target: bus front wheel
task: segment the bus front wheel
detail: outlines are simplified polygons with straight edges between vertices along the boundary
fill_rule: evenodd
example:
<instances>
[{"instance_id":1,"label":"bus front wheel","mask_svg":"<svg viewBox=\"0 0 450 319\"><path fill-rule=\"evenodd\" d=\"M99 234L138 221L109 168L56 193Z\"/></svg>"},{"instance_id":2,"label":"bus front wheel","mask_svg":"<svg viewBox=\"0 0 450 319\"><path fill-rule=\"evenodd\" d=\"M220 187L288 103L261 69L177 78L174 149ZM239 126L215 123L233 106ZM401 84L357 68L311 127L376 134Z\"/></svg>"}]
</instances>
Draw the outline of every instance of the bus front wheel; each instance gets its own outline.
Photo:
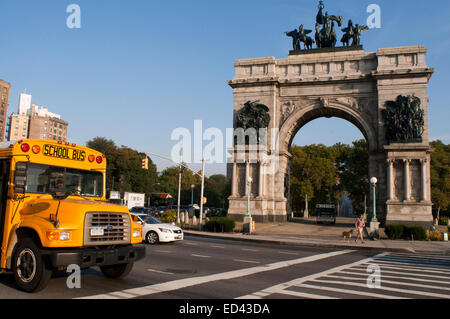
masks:
<instances>
[{"instance_id":1,"label":"bus front wheel","mask_svg":"<svg viewBox=\"0 0 450 319\"><path fill-rule=\"evenodd\" d=\"M52 271L45 263L45 261L38 247L33 240L29 238L24 238L18 245L14 253L12 263L13 272L15 281L19 288L27 292L38 292L45 288L51 277Z\"/></svg>"}]
</instances>

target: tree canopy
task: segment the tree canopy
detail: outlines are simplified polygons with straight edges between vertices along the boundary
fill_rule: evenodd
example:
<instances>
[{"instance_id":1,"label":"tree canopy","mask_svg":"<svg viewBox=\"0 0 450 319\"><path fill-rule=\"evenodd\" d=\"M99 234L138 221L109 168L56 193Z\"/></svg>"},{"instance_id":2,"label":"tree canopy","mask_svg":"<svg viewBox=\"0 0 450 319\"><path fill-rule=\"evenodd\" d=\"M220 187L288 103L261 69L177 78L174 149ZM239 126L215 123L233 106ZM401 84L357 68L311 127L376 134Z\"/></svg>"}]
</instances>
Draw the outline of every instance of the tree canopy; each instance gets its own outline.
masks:
<instances>
[{"instance_id":1,"label":"tree canopy","mask_svg":"<svg viewBox=\"0 0 450 319\"><path fill-rule=\"evenodd\" d=\"M330 147L323 145L311 145L302 147L293 145L290 151L293 156L290 163L290 184L291 206L292 210L297 211L304 209L305 205L305 198L307 194L310 205L313 211L316 204L338 204L345 193L352 201L354 209L359 211L363 210L364 202L364 195L369 191L368 172L368 157L367 144L365 140L354 141L352 146L338 143Z\"/></svg>"},{"instance_id":2,"label":"tree canopy","mask_svg":"<svg viewBox=\"0 0 450 319\"><path fill-rule=\"evenodd\" d=\"M121 190L129 192L145 193L147 199L153 193L168 193L177 201L178 192L179 166L173 166L165 168L162 172L158 173L157 167L149 157L148 171L142 168L142 161L147 155L125 146L118 147L114 142L103 137L97 137L87 142L87 147L91 148L103 153L106 157L107 161L106 187L108 191L115 190ZM207 206L211 206L220 208L224 207L228 207L228 197L231 193L231 184L225 176L220 174L210 176L209 178L205 177L205 183L204 196L207 197ZM194 185L194 203L199 204L201 191L201 178L188 169L182 168L181 198L181 205L187 205L191 203L192 193L192 189L191 185Z\"/></svg>"}]
</instances>

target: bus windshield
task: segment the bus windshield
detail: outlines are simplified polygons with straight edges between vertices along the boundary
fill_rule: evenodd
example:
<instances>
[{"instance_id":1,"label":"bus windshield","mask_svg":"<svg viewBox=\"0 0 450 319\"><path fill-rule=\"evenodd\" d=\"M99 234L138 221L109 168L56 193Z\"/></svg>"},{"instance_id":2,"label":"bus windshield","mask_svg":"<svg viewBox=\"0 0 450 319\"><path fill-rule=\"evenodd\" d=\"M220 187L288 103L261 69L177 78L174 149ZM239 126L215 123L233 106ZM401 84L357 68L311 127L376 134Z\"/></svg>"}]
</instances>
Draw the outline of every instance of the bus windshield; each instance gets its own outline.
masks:
<instances>
[{"instance_id":1,"label":"bus windshield","mask_svg":"<svg viewBox=\"0 0 450 319\"><path fill-rule=\"evenodd\" d=\"M26 192L44 194L49 193L51 189L55 189L64 187L71 194L76 195L97 197L101 197L103 192L103 173L90 171L62 167L30 163L28 163L26 182Z\"/></svg>"}]
</instances>

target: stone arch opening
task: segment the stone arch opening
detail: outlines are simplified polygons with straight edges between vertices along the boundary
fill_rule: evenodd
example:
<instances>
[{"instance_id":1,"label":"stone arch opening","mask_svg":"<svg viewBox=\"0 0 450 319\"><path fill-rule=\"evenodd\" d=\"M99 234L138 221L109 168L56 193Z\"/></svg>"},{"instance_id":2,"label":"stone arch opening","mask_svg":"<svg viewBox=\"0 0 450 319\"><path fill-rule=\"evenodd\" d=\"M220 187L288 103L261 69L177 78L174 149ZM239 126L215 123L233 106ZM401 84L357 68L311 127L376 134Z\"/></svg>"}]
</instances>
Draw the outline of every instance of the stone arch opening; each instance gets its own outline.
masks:
<instances>
[{"instance_id":1,"label":"stone arch opening","mask_svg":"<svg viewBox=\"0 0 450 319\"><path fill-rule=\"evenodd\" d=\"M285 122L281 129L280 140L286 138L284 147L290 156L285 174L285 196L287 200L287 215L292 217L294 212L304 211L305 205L305 197L298 198L298 184L297 188L291 184L293 171L291 165L296 152L290 149L293 147L295 138L306 125L318 119L323 119L336 118L349 123L359 132L360 139L364 139L367 144L367 150L364 151L367 162L362 165L365 166L363 181L361 185L349 186L348 189L338 183L332 186L328 189L315 190L315 198L308 197L309 204L308 208L310 212L314 210L313 203L319 204L318 200L322 197L323 193L328 193L329 198L321 200L320 204L335 204L339 212L341 201L345 199L346 203L351 202L352 206L355 210L345 216L349 217L353 217L353 212L363 213L364 203L364 196L370 197L369 187L370 157L369 145L376 150L376 143L374 133L369 124L363 119L359 113L348 112L349 106L335 105L332 104L325 108L314 102L296 114L292 114L292 119ZM301 183L305 180L296 180L297 183ZM326 134L326 132L321 131L320 134ZM351 147L353 143L349 143ZM298 202L302 202L301 206ZM359 139L355 139L353 142Z\"/></svg>"}]
</instances>

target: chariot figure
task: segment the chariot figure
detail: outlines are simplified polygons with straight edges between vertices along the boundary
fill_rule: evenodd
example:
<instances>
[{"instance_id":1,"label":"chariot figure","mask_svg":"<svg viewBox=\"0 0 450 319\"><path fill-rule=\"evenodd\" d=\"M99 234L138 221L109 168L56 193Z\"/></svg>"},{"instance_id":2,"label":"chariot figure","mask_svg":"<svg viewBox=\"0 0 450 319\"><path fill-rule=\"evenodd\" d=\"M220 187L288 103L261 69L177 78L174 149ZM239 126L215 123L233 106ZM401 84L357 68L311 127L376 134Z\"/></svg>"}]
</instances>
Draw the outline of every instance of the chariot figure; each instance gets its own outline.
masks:
<instances>
[{"instance_id":1,"label":"chariot figure","mask_svg":"<svg viewBox=\"0 0 450 319\"><path fill-rule=\"evenodd\" d=\"M293 41L293 50L300 50L300 42L299 33L296 29L289 32L285 32L285 33L288 37L292 37Z\"/></svg>"},{"instance_id":2,"label":"chariot figure","mask_svg":"<svg viewBox=\"0 0 450 319\"><path fill-rule=\"evenodd\" d=\"M350 21L349 19L347 28L341 29L342 32L344 32L344 34L341 40L341 41L345 47L350 45L350 40L353 39L354 34L353 29L353 24L351 19Z\"/></svg>"},{"instance_id":3,"label":"chariot figure","mask_svg":"<svg viewBox=\"0 0 450 319\"><path fill-rule=\"evenodd\" d=\"M357 46L361 45L360 44L360 40L361 34L363 31L369 30L368 26L356 24L354 28L353 29L353 40L352 45Z\"/></svg>"}]
</instances>

